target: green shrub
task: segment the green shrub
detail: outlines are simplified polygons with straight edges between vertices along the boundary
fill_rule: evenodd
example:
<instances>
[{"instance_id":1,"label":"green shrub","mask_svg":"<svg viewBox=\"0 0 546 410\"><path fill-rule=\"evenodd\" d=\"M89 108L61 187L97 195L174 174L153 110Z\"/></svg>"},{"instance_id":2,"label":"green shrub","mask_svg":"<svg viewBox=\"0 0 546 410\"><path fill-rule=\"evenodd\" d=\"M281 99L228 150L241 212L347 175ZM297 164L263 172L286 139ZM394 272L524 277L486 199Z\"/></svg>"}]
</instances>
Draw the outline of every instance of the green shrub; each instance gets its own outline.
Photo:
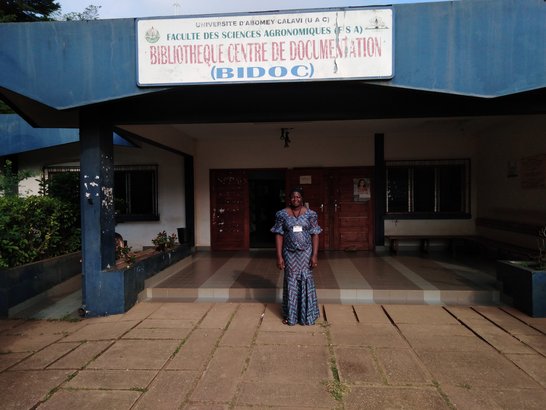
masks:
<instances>
[{"instance_id":1,"label":"green shrub","mask_svg":"<svg viewBox=\"0 0 546 410\"><path fill-rule=\"evenodd\" d=\"M78 224L79 216L72 206L58 199L46 196L10 197L0 197L0 268L7 268L80 250L80 229Z\"/></svg>"}]
</instances>

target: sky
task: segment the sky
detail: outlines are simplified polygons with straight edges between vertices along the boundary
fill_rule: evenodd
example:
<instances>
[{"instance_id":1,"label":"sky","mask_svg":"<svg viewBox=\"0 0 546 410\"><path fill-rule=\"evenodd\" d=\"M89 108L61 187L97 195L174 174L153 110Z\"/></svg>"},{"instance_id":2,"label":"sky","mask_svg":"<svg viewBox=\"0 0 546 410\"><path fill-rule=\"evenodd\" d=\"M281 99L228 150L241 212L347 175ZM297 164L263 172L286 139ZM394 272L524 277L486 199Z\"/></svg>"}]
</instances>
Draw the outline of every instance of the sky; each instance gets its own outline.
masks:
<instances>
[{"instance_id":1,"label":"sky","mask_svg":"<svg viewBox=\"0 0 546 410\"><path fill-rule=\"evenodd\" d=\"M99 19L184 15L230 13L279 10L339 7L380 5L400 3L411 3L441 1L447 0L326 0L269 0L265 1L253 0L57 0L61 7L61 13L66 14L70 12L82 12L88 5L100 6L99 13Z\"/></svg>"}]
</instances>

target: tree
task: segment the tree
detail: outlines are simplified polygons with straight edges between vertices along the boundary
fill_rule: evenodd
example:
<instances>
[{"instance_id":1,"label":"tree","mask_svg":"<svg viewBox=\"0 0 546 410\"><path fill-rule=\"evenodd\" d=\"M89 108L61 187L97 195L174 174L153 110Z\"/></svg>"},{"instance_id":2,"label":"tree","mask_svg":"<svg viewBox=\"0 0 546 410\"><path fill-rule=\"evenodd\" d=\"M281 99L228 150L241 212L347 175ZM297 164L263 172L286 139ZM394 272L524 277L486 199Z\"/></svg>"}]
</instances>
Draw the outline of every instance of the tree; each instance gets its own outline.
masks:
<instances>
[{"instance_id":1,"label":"tree","mask_svg":"<svg viewBox=\"0 0 546 410\"><path fill-rule=\"evenodd\" d=\"M90 5L85 8L83 12L80 13L76 12L71 12L63 15L61 19L68 21L78 21L95 20L99 19L99 10L101 6Z\"/></svg>"},{"instance_id":2,"label":"tree","mask_svg":"<svg viewBox=\"0 0 546 410\"><path fill-rule=\"evenodd\" d=\"M60 5L56 2L52 0L0 0L0 23L13 22L25 22L48 21L52 20L52 14L60 9Z\"/></svg>"}]
</instances>

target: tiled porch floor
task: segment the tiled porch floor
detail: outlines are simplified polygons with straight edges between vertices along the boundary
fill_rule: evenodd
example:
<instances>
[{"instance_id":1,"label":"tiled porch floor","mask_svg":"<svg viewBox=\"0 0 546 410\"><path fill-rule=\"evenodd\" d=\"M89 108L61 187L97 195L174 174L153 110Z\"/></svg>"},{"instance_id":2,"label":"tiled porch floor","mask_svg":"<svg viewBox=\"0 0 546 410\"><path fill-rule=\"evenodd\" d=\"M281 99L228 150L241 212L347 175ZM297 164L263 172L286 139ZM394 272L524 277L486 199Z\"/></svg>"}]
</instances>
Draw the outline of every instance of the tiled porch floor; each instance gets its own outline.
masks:
<instances>
[{"instance_id":1,"label":"tiled porch floor","mask_svg":"<svg viewBox=\"0 0 546 410\"><path fill-rule=\"evenodd\" d=\"M417 253L393 255L368 252L341 252L320 252L319 257L319 267L314 272L319 302L351 304L382 303L436 304L457 305L486 304L495 305L500 303L493 263L474 256L460 256L456 258L444 253L421 254ZM171 267L150 281L141 296L143 300L171 301L236 302L247 301L280 302L282 295L282 273L275 267L275 255L273 249L247 252L199 252Z\"/></svg>"}]
</instances>

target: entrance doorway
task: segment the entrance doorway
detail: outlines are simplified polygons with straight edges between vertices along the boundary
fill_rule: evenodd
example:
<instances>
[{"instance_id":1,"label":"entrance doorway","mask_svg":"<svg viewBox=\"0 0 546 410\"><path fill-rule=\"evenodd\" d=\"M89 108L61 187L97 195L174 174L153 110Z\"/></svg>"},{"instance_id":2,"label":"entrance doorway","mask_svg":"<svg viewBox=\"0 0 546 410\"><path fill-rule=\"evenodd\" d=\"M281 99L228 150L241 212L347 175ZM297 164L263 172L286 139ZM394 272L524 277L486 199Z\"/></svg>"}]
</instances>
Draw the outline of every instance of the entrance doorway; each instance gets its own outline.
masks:
<instances>
[{"instance_id":1,"label":"entrance doorway","mask_svg":"<svg viewBox=\"0 0 546 410\"><path fill-rule=\"evenodd\" d=\"M303 189L306 206L317 212L319 224L324 231L319 237L319 249L324 250L373 250L373 188L371 167L341 167L339 168L306 168L286 170L211 170L211 249L216 250L247 250L251 248L275 248L274 236L269 230L274 224L275 212L287 205L286 198L287 190L300 185Z\"/></svg>"},{"instance_id":2,"label":"entrance doorway","mask_svg":"<svg viewBox=\"0 0 546 410\"><path fill-rule=\"evenodd\" d=\"M256 170L248 172L249 196L249 213L250 221L249 232L250 248L275 248L275 237L270 231L275 221L275 213L279 210L285 207L285 172L282 170Z\"/></svg>"}]
</instances>

